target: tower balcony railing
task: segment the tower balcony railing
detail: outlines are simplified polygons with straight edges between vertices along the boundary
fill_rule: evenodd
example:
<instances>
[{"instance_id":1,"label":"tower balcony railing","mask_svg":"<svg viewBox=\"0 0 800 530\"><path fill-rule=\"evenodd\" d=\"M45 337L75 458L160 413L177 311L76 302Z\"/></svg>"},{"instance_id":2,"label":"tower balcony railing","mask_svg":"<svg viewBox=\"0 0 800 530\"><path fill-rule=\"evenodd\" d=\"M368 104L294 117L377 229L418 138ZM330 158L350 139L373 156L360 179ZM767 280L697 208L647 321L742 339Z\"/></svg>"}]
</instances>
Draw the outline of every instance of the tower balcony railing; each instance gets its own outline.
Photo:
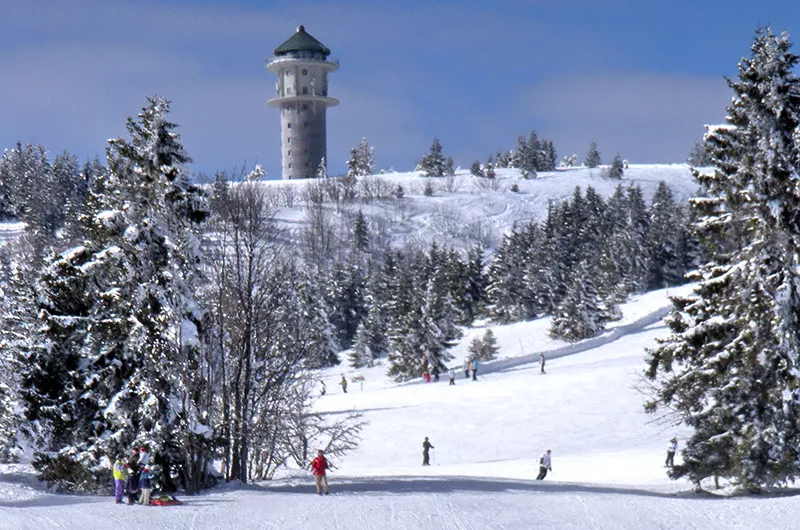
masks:
<instances>
[{"instance_id":1,"label":"tower balcony railing","mask_svg":"<svg viewBox=\"0 0 800 530\"><path fill-rule=\"evenodd\" d=\"M272 57L266 61L267 68L268 67L288 62L299 61L323 62L332 65L335 69L339 69L339 61L336 59L330 56L326 58L323 54L312 52L300 52L292 52L286 55L276 56Z\"/></svg>"}]
</instances>

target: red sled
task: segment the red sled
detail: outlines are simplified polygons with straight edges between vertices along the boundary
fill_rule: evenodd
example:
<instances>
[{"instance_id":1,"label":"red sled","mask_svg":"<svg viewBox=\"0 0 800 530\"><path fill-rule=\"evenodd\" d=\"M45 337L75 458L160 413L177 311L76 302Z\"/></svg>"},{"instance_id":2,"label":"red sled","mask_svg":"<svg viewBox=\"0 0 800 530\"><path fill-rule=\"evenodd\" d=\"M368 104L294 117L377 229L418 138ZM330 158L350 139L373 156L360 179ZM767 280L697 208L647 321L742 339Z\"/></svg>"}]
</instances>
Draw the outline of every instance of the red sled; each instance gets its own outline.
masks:
<instances>
[{"instance_id":1,"label":"red sled","mask_svg":"<svg viewBox=\"0 0 800 530\"><path fill-rule=\"evenodd\" d=\"M155 506L169 506L180 505L183 503L174 497L170 496L161 496L151 500L151 504Z\"/></svg>"}]
</instances>

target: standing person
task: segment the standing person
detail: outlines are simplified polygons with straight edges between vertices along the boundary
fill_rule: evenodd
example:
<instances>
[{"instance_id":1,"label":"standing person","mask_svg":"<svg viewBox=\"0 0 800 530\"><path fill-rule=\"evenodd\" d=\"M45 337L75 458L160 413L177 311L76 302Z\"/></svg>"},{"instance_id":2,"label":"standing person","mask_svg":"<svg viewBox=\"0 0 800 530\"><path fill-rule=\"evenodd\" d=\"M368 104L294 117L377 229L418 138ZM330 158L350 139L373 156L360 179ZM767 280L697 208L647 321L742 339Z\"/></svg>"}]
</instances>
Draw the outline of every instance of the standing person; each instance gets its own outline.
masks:
<instances>
[{"instance_id":1,"label":"standing person","mask_svg":"<svg viewBox=\"0 0 800 530\"><path fill-rule=\"evenodd\" d=\"M465 360L463 364L463 368L465 376L465 378L469 378L470 364L469 360Z\"/></svg>"},{"instance_id":2,"label":"standing person","mask_svg":"<svg viewBox=\"0 0 800 530\"><path fill-rule=\"evenodd\" d=\"M311 463L312 475L314 476L316 489L318 494L322 496L324 488L325 495L329 494L328 486L326 476L326 471L329 466L329 464L324 455L323 449L318 450L318 454Z\"/></svg>"},{"instance_id":3,"label":"standing person","mask_svg":"<svg viewBox=\"0 0 800 530\"><path fill-rule=\"evenodd\" d=\"M543 353L540 353L540 372L541 374L545 374L545 357Z\"/></svg>"},{"instance_id":4,"label":"standing person","mask_svg":"<svg viewBox=\"0 0 800 530\"><path fill-rule=\"evenodd\" d=\"M551 450L549 449L540 457L539 462L540 466L538 475L535 480L543 480L549 471L552 471L550 453L551 455Z\"/></svg>"},{"instance_id":5,"label":"standing person","mask_svg":"<svg viewBox=\"0 0 800 530\"><path fill-rule=\"evenodd\" d=\"M674 457L677 450L677 444L678 446L677 437L672 437L668 445L666 456L665 467L674 467Z\"/></svg>"},{"instance_id":6,"label":"standing person","mask_svg":"<svg viewBox=\"0 0 800 530\"><path fill-rule=\"evenodd\" d=\"M140 469L149 465L149 447L146 443L139 448L139 452L138 465Z\"/></svg>"},{"instance_id":7,"label":"standing person","mask_svg":"<svg viewBox=\"0 0 800 530\"><path fill-rule=\"evenodd\" d=\"M433 378L434 383L439 381L439 379L440 371L438 365L435 365L432 370Z\"/></svg>"},{"instance_id":8,"label":"standing person","mask_svg":"<svg viewBox=\"0 0 800 530\"><path fill-rule=\"evenodd\" d=\"M449 378L449 385L455 385L455 370L452 368L451 367L448 374Z\"/></svg>"},{"instance_id":9,"label":"standing person","mask_svg":"<svg viewBox=\"0 0 800 530\"><path fill-rule=\"evenodd\" d=\"M141 491L141 495L139 499L139 505L149 505L152 492L152 479L153 477L148 468L145 467L141 470L139 482L139 487Z\"/></svg>"},{"instance_id":10,"label":"standing person","mask_svg":"<svg viewBox=\"0 0 800 530\"><path fill-rule=\"evenodd\" d=\"M322 396L326 395L326 386L324 381L321 381L321 386L320 395Z\"/></svg>"},{"instance_id":11,"label":"standing person","mask_svg":"<svg viewBox=\"0 0 800 530\"><path fill-rule=\"evenodd\" d=\"M126 492L129 505L134 503L138 497L139 483L139 473L140 467L139 463L140 455L140 450L137 448L133 448L130 456L125 465L127 469Z\"/></svg>"},{"instance_id":12,"label":"standing person","mask_svg":"<svg viewBox=\"0 0 800 530\"><path fill-rule=\"evenodd\" d=\"M340 384L343 390L343 393L347 393L347 381L344 375L342 374L341 380L339 384Z\"/></svg>"},{"instance_id":13,"label":"standing person","mask_svg":"<svg viewBox=\"0 0 800 530\"><path fill-rule=\"evenodd\" d=\"M423 377L427 384L431 382L431 378L430 374L427 370L423 372Z\"/></svg>"},{"instance_id":14,"label":"standing person","mask_svg":"<svg viewBox=\"0 0 800 530\"><path fill-rule=\"evenodd\" d=\"M472 364L472 379L473 381L477 381L478 361L477 359L473 359Z\"/></svg>"},{"instance_id":15,"label":"standing person","mask_svg":"<svg viewBox=\"0 0 800 530\"><path fill-rule=\"evenodd\" d=\"M115 502L118 504L122 504L127 476L127 472L126 465L123 461L123 457L121 455L115 459L112 469L115 489L114 490Z\"/></svg>"},{"instance_id":16,"label":"standing person","mask_svg":"<svg viewBox=\"0 0 800 530\"><path fill-rule=\"evenodd\" d=\"M435 447L429 442L428 436L424 438L423 445L423 461L422 466L430 466L429 455L429 450Z\"/></svg>"}]
</instances>

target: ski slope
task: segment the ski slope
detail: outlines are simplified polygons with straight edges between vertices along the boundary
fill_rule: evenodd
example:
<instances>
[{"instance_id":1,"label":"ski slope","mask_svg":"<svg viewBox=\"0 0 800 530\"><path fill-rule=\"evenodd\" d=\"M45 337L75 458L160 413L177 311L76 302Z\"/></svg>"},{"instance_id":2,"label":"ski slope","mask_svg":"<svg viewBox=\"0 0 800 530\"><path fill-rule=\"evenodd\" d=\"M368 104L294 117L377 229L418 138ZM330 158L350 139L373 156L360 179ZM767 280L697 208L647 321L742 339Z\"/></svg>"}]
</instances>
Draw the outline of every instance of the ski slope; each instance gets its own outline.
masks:
<instances>
[{"instance_id":1,"label":"ski slope","mask_svg":"<svg viewBox=\"0 0 800 530\"><path fill-rule=\"evenodd\" d=\"M502 349L498 360L483 366L475 383L458 371L456 385L448 387L446 375L439 383L393 383L384 376L385 366L357 372L334 368L322 373L329 392L316 403L319 411L333 415L360 410L368 421L360 449L335 462L338 468L329 475L332 496L317 497L309 473L289 469L280 479L244 487L227 485L194 497L182 496L183 507L116 506L111 497L53 495L37 484L26 465L0 466L0 529L199 529L214 528L311 529L632 529L789 529L800 516L800 504L793 497L795 490L755 497L726 497L692 493L691 484L667 480L663 466L667 439L676 434L681 441L686 432L654 423L642 411L640 383L645 348L667 332L659 318L668 303L664 290L637 297L622 307L624 318L593 343L568 345L547 337L548 319L492 328ZM544 481L535 481L540 453L551 448L554 468ZM427 435L433 444L432 467L421 467L421 442ZM364 386L351 382L347 395L336 385L342 374L365 376ZM471 331L453 350L459 366L472 333L483 333L481 328ZM538 372L538 351L548 352L547 375Z\"/></svg>"}]
</instances>

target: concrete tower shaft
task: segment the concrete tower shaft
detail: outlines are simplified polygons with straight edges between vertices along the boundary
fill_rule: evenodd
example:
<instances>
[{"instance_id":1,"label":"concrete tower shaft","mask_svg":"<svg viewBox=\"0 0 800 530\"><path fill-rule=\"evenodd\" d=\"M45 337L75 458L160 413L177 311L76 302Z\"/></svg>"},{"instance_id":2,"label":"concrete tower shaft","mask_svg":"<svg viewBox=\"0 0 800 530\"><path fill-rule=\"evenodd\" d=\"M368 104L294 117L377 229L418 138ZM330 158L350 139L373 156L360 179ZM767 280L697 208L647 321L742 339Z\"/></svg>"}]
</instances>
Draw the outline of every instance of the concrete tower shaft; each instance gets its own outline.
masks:
<instances>
[{"instance_id":1,"label":"concrete tower shaft","mask_svg":"<svg viewBox=\"0 0 800 530\"><path fill-rule=\"evenodd\" d=\"M268 105L280 109L281 115L282 179L310 178L314 176L321 162L326 156L326 109L340 103L337 99L328 97L327 73L338 69L338 61L330 57L330 50L306 32L301 24L295 34L273 51L275 55L267 61L266 69L277 74L276 97L268 101Z\"/></svg>"}]
</instances>

